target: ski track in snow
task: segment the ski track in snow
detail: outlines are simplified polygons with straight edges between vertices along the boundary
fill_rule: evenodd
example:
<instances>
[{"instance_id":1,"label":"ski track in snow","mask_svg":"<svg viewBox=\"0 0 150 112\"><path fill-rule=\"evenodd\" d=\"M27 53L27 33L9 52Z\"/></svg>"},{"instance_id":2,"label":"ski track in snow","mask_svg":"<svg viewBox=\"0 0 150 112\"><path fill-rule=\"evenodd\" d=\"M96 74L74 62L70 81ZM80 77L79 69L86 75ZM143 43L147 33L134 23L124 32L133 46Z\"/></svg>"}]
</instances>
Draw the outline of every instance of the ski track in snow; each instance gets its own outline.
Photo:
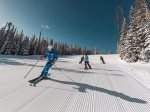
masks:
<instances>
[{"instance_id":1,"label":"ski track in snow","mask_svg":"<svg viewBox=\"0 0 150 112\"><path fill-rule=\"evenodd\" d=\"M58 70L54 67L49 71L51 74L49 80L44 80L38 83L36 87L29 86L28 80L32 79L40 75L44 65L45 65L46 61L40 61L30 73L28 77L24 79L24 77L36 62L36 60L32 58L25 59L17 57L14 58L10 56L7 58L4 56L0 56L0 111L3 112L150 112L150 90L147 83L142 83L145 81L140 76L140 71L138 71L133 67L123 63L117 57L117 55L104 55L104 58L107 64L101 64L98 56L89 56L91 65L93 69L91 70L84 70L84 64L78 64L81 56L76 56L64 57L60 58L56 64L57 67L62 69L62 72ZM66 76L70 77L71 79L67 78Z\"/></svg>"}]
</instances>

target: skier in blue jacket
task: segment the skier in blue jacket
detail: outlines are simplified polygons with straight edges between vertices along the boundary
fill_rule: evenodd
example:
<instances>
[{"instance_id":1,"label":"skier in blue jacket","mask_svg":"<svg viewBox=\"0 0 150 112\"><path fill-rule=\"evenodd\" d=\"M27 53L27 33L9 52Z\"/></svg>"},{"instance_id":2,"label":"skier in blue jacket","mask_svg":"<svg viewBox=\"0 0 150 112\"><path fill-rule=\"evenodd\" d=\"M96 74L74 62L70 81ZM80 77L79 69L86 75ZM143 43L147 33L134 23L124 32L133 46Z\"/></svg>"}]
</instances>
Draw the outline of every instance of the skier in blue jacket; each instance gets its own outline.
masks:
<instances>
[{"instance_id":1,"label":"skier in blue jacket","mask_svg":"<svg viewBox=\"0 0 150 112\"><path fill-rule=\"evenodd\" d=\"M58 53L54 50L52 46L48 46L48 51L44 54L46 55L41 55L40 58L42 61L44 58L48 58L48 60L43 70L44 71L42 71L40 76L34 79L29 81L31 84L32 87L32 83L35 87L37 83L42 80L47 78L49 74L48 73L49 69L54 65L58 58Z\"/></svg>"}]
</instances>

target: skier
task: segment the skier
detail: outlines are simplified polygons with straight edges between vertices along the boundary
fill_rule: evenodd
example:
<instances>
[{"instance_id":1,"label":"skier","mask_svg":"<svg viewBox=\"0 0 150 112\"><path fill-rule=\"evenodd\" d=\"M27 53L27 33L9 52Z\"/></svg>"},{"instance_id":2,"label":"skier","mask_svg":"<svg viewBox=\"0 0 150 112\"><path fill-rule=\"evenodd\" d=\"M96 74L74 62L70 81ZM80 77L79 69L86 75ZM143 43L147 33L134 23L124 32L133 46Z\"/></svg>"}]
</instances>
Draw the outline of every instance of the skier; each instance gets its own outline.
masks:
<instances>
[{"instance_id":1,"label":"skier","mask_svg":"<svg viewBox=\"0 0 150 112\"><path fill-rule=\"evenodd\" d=\"M58 58L58 54L53 48L53 46L48 46L48 51L44 54L46 55L41 55L40 58L42 61L44 58L48 58L48 60L43 70L44 71L42 71L40 76L34 79L29 81L31 83L30 86L36 86L36 84L42 80L47 78L49 76L47 75L51 75L49 74L48 73L49 69L54 65Z\"/></svg>"},{"instance_id":2,"label":"skier","mask_svg":"<svg viewBox=\"0 0 150 112\"><path fill-rule=\"evenodd\" d=\"M101 60L104 65L105 63L104 58L101 56L100 55L100 60Z\"/></svg>"},{"instance_id":3,"label":"skier","mask_svg":"<svg viewBox=\"0 0 150 112\"><path fill-rule=\"evenodd\" d=\"M92 69L89 63L89 58L87 54L87 52L84 58L85 66L86 71L87 70L89 66L89 69Z\"/></svg>"},{"instance_id":4,"label":"skier","mask_svg":"<svg viewBox=\"0 0 150 112\"><path fill-rule=\"evenodd\" d=\"M78 63L81 64L84 60L84 54L81 58L80 62Z\"/></svg>"}]
</instances>

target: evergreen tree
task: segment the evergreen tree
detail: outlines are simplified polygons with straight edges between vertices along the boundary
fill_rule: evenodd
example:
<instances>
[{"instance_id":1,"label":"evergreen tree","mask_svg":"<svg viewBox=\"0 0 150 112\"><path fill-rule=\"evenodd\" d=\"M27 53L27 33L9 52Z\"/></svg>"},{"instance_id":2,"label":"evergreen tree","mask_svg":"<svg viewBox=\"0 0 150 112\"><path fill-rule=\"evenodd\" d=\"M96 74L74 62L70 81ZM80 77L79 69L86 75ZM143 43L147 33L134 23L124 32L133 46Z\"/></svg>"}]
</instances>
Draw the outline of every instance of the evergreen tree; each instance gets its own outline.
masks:
<instances>
[{"instance_id":1,"label":"evergreen tree","mask_svg":"<svg viewBox=\"0 0 150 112\"><path fill-rule=\"evenodd\" d=\"M23 40L22 45L20 51L20 55L28 55L29 51L29 38L26 36Z\"/></svg>"},{"instance_id":2,"label":"evergreen tree","mask_svg":"<svg viewBox=\"0 0 150 112\"><path fill-rule=\"evenodd\" d=\"M35 37L36 39L35 35L30 39L29 48L29 55L35 55L34 50L35 52Z\"/></svg>"},{"instance_id":3,"label":"evergreen tree","mask_svg":"<svg viewBox=\"0 0 150 112\"><path fill-rule=\"evenodd\" d=\"M135 15L136 17L135 12L136 11L132 6L130 10L130 16L129 14L130 19L130 23L128 32L127 33L127 37L125 41L125 46L126 44L125 49L125 53L124 60L126 60L128 62L133 62L137 61L138 57L137 52L137 46L138 46L136 42L135 43L137 35L136 33L137 29L137 23L135 17Z\"/></svg>"},{"instance_id":4,"label":"evergreen tree","mask_svg":"<svg viewBox=\"0 0 150 112\"><path fill-rule=\"evenodd\" d=\"M130 19L129 30L128 29L126 40L125 38L123 39L123 32L122 32L120 40L121 42L119 46L120 53L120 57L128 62L135 62L139 60L144 60L142 59L144 55L143 54L145 51L145 47L149 44L145 44L145 42L149 35L147 32L148 28L148 26L150 25L146 24L147 19L147 9L148 11L147 4L147 0L136 0L135 8L131 8L130 11L130 16L129 14ZM124 29L124 26L121 28ZM125 42L124 40L125 39Z\"/></svg>"},{"instance_id":5,"label":"evergreen tree","mask_svg":"<svg viewBox=\"0 0 150 112\"><path fill-rule=\"evenodd\" d=\"M14 31L14 27L11 22L9 23L7 23L7 30L4 36L5 40L3 43L3 45L2 45L0 53L3 54L9 54L10 53L9 50L10 52L11 42L14 37L14 33L16 33Z\"/></svg>"},{"instance_id":6,"label":"evergreen tree","mask_svg":"<svg viewBox=\"0 0 150 112\"><path fill-rule=\"evenodd\" d=\"M140 56L142 61L149 62L150 60L150 17L149 19L150 15L150 12L148 8L146 10L146 21L144 35L145 33L145 38L144 47L142 49Z\"/></svg>"},{"instance_id":7,"label":"evergreen tree","mask_svg":"<svg viewBox=\"0 0 150 112\"><path fill-rule=\"evenodd\" d=\"M125 59L125 55L127 51L125 48L126 48L126 43L127 37L128 27L125 16L124 18L122 28L120 39L119 53L121 58L121 59Z\"/></svg>"},{"instance_id":8,"label":"evergreen tree","mask_svg":"<svg viewBox=\"0 0 150 112\"><path fill-rule=\"evenodd\" d=\"M18 55L21 55L21 52L23 51L21 51L23 43L24 35L23 31L22 29L21 33L16 35L18 39L18 46L17 47Z\"/></svg>"},{"instance_id":9,"label":"evergreen tree","mask_svg":"<svg viewBox=\"0 0 150 112\"><path fill-rule=\"evenodd\" d=\"M6 39L5 35L7 24L5 26L0 29L0 51Z\"/></svg>"},{"instance_id":10,"label":"evergreen tree","mask_svg":"<svg viewBox=\"0 0 150 112\"><path fill-rule=\"evenodd\" d=\"M139 56L139 58L138 56L139 60L142 60L140 56L141 52L144 47L145 40L146 38L145 39L146 35L145 30L146 21L146 17L147 3L145 0L139 0L137 1L136 10L136 16L137 14L136 18L137 22L137 26L138 30L136 31L137 35L136 44L137 42L138 46L137 52Z\"/></svg>"}]
</instances>

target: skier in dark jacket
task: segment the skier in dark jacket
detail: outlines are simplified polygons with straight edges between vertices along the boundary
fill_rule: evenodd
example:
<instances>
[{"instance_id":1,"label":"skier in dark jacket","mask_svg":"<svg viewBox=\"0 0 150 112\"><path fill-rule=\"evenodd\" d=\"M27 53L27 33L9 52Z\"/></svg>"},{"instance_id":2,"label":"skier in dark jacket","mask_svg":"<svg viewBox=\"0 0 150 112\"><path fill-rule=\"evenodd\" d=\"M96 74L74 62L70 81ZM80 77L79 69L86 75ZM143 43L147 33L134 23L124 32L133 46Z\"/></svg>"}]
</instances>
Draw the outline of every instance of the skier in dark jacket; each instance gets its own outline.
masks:
<instances>
[{"instance_id":1,"label":"skier in dark jacket","mask_svg":"<svg viewBox=\"0 0 150 112\"><path fill-rule=\"evenodd\" d=\"M89 63L89 58L87 54L87 52L84 58L85 65L85 69L88 69L89 66L89 69L92 69Z\"/></svg>"},{"instance_id":2,"label":"skier in dark jacket","mask_svg":"<svg viewBox=\"0 0 150 112\"><path fill-rule=\"evenodd\" d=\"M101 56L100 55L100 60L101 60L104 65L105 63L104 58Z\"/></svg>"},{"instance_id":3,"label":"skier in dark jacket","mask_svg":"<svg viewBox=\"0 0 150 112\"><path fill-rule=\"evenodd\" d=\"M44 71L42 71L40 76L34 79L29 81L31 83L31 87L32 85L36 86L37 83L42 80L47 78L49 74L48 73L49 69L54 65L58 58L58 53L54 50L52 46L48 46L48 51L44 54L46 55L41 55L40 58L42 61L44 58L48 58L48 60L43 70Z\"/></svg>"},{"instance_id":4,"label":"skier in dark jacket","mask_svg":"<svg viewBox=\"0 0 150 112\"><path fill-rule=\"evenodd\" d=\"M78 63L81 64L84 60L84 54L81 58L80 62Z\"/></svg>"}]
</instances>

